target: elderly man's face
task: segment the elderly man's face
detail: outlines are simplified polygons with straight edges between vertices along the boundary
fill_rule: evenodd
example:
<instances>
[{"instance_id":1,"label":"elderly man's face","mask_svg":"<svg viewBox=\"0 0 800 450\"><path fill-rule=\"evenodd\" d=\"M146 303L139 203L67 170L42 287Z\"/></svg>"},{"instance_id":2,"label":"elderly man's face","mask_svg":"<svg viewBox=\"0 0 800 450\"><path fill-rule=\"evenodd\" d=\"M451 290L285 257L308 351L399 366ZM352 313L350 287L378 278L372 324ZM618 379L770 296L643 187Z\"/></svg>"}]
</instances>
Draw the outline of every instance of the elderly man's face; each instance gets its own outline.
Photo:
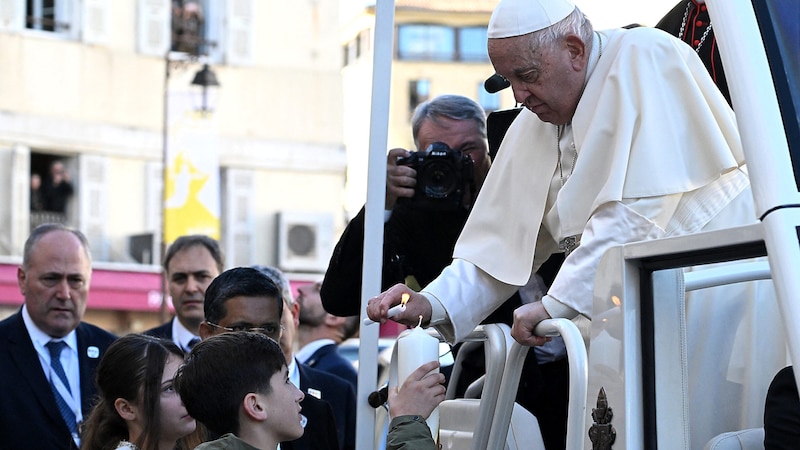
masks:
<instances>
[{"instance_id":1,"label":"elderly man's face","mask_svg":"<svg viewBox=\"0 0 800 450\"><path fill-rule=\"evenodd\" d=\"M491 165L491 160L488 153L488 141L481 133L478 125L473 119L459 120L446 117L440 117L435 121L428 119L424 120L420 125L417 135L419 150L423 151L434 142L442 142L446 144L452 149L457 149L472 159L476 188L480 189Z\"/></svg>"},{"instance_id":2,"label":"elderly man's face","mask_svg":"<svg viewBox=\"0 0 800 450\"><path fill-rule=\"evenodd\" d=\"M86 308L91 275L91 263L85 249L78 238L70 232L58 230L42 236L33 248L26 268L20 267L18 271L18 285L21 293L24 297L27 309L34 323L49 336L58 338L65 336L79 325L85 312Z\"/></svg>"},{"instance_id":3,"label":"elderly man's face","mask_svg":"<svg viewBox=\"0 0 800 450\"><path fill-rule=\"evenodd\" d=\"M496 71L510 82L516 100L538 116L543 121L559 125L566 124L571 120L583 90L588 57L587 49L582 40L576 35L569 35L549 48L531 49L531 34L521 36L499 39L488 39L488 52Z\"/></svg>"}]
</instances>

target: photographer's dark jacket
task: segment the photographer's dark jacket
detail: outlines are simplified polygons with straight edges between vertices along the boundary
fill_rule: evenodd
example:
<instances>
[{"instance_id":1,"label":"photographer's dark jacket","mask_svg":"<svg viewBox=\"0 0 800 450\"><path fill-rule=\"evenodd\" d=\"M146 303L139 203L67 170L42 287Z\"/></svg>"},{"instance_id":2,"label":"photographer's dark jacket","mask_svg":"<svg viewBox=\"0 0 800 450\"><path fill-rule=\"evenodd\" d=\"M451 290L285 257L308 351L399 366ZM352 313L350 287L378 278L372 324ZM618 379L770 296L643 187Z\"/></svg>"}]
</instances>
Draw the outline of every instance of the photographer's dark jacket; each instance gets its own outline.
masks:
<instances>
[{"instance_id":1,"label":"photographer's dark jacket","mask_svg":"<svg viewBox=\"0 0 800 450\"><path fill-rule=\"evenodd\" d=\"M467 209L446 212L425 210L421 211L410 204L399 201L393 209L391 217L384 227L384 247L381 289L385 290L395 284L403 282L407 276L413 275L422 287L432 280L450 263L454 246L468 215ZM321 289L321 299L326 312L340 316L359 315L360 309L365 212L363 207L347 226L333 252Z\"/></svg>"},{"instance_id":2,"label":"photographer's dark jacket","mask_svg":"<svg viewBox=\"0 0 800 450\"><path fill-rule=\"evenodd\" d=\"M451 262L454 245L469 214L467 208L454 211L441 211L421 210L408 203L398 202L393 209L391 217L384 227L384 251L381 289L385 290L395 284L404 282L407 277L413 275L422 288L429 283ZM332 314L341 316L356 315L360 314L360 304L365 212L363 207L346 228L335 248L322 284L320 295L325 310ZM522 303L517 293L486 319L485 323L512 323L514 309ZM551 282L560 264L560 259L544 265L539 272L547 285Z\"/></svg>"}]
</instances>

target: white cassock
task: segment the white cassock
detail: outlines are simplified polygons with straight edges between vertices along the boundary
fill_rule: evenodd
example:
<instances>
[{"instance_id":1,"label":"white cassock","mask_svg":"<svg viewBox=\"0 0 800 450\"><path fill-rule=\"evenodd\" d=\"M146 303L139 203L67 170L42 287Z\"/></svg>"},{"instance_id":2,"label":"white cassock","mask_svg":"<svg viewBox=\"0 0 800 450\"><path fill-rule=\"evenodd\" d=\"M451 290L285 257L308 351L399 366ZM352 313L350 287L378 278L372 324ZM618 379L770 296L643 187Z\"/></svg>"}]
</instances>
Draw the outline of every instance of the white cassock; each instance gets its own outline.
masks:
<instances>
[{"instance_id":1,"label":"white cassock","mask_svg":"<svg viewBox=\"0 0 800 450\"><path fill-rule=\"evenodd\" d=\"M601 257L610 246L754 223L755 211L733 112L690 47L662 31L646 28L595 32L584 92L571 123L563 132L524 109L509 129L455 249L453 263L422 291L432 302L435 319L446 315L450 323L435 326L448 340L459 341L515 290L526 283L531 273L566 241L575 238L581 244L569 254L543 301L552 317L592 317L594 276ZM696 291L687 296L692 448L701 448L708 438L721 432L763 425L763 404L770 379L787 361L774 292L767 281ZM741 397L720 396L731 382L740 389ZM726 398L725 407L713 401Z\"/></svg>"}]
</instances>

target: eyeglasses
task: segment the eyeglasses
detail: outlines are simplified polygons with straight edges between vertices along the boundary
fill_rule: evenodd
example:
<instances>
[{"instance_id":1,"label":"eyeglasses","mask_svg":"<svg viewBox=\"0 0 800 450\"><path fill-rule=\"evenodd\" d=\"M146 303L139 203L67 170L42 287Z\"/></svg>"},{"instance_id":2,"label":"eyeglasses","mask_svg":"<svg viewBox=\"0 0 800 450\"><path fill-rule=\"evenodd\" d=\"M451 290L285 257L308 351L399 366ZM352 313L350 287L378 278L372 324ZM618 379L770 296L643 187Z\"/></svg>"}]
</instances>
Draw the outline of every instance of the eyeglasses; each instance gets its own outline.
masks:
<instances>
[{"instance_id":1,"label":"eyeglasses","mask_svg":"<svg viewBox=\"0 0 800 450\"><path fill-rule=\"evenodd\" d=\"M261 333L271 337L279 334L286 329L283 325L269 324L259 327L253 327L242 325L231 327L222 326L212 322L206 321L207 324L213 327L230 332L238 332L243 331Z\"/></svg>"}]
</instances>

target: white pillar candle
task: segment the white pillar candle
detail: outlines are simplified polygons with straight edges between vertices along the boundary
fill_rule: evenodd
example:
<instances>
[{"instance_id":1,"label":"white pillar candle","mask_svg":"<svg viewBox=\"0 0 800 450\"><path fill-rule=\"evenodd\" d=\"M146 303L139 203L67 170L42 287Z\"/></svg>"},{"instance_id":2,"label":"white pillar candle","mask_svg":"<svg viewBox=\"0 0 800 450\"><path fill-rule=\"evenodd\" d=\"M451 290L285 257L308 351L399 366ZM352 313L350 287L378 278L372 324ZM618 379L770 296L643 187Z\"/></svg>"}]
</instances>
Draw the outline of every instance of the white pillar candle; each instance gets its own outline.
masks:
<instances>
[{"instance_id":1,"label":"white pillar candle","mask_svg":"<svg viewBox=\"0 0 800 450\"><path fill-rule=\"evenodd\" d=\"M431 336L424 331L422 327L415 327L412 331L400 337L397 344L398 358L398 385L401 387L410 374L424 364L433 361L438 361L439 357L439 340ZM438 408L436 408L426 420L432 434L433 440L438 441L439 415Z\"/></svg>"}]
</instances>

